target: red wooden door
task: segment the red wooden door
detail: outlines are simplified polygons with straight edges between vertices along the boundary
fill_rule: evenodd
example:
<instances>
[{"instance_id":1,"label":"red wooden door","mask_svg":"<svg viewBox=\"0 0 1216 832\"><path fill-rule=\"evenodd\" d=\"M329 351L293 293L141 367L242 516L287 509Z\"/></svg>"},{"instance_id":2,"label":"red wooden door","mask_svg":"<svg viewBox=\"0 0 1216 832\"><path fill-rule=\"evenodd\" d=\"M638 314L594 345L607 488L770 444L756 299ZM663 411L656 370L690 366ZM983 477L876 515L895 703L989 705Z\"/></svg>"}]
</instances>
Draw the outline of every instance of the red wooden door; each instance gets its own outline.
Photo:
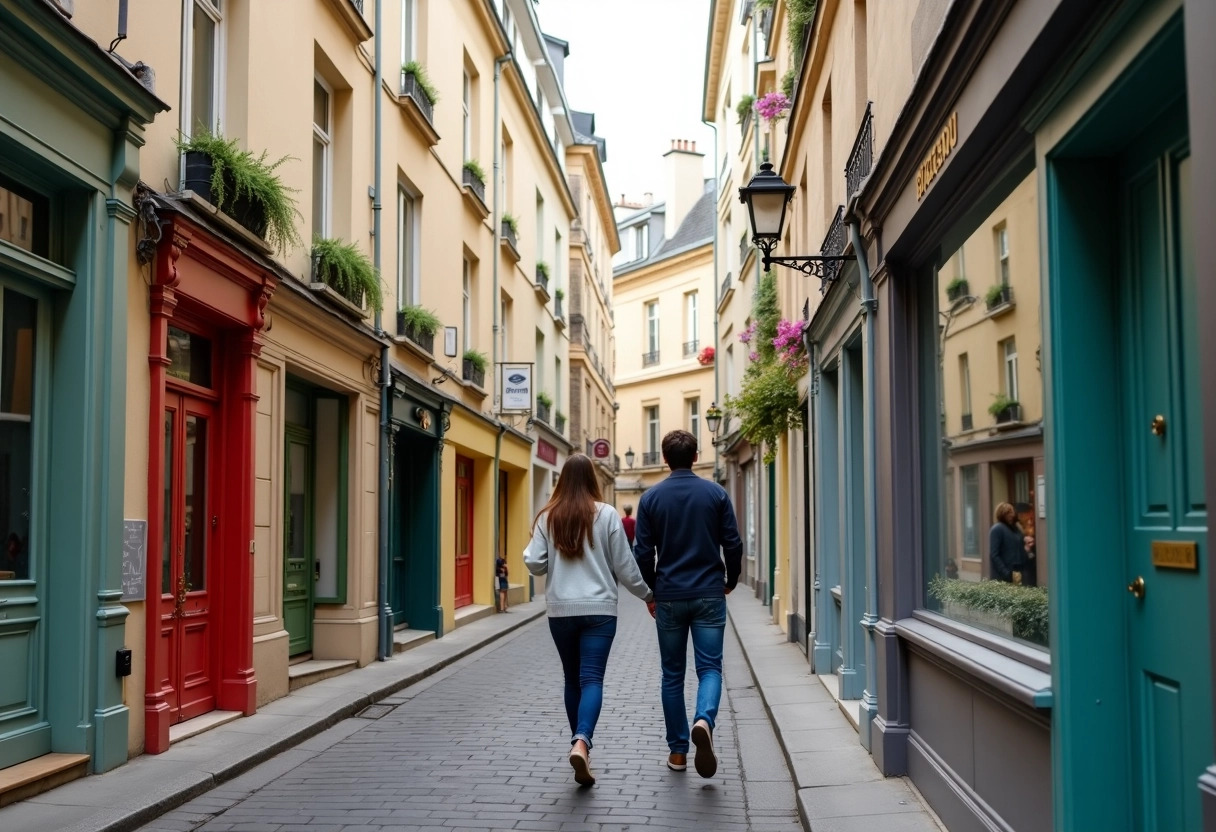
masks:
<instances>
[{"instance_id":1,"label":"red wooden door","mask_svg":"<svg viewBox=\"0 0 1216 832\"><path fill-rule=\"evenodd\" d=\"M211 619L211 543L216 522L211 487L216 425L212 404L202 399L170 391L166 395L164 426L164 503L160 615L162 648L166 655L166 677L161 681L170 705L170 722L179 722L213 710L216 701L214 635Z\"/></svg>"},{"instance_id":2,"label":"red wooden door","mask_svg":"<svg viewBox=\"0 0 1216 832\"><path fill-rule=\"evenodd\" d=\"M456 495L455 597L454 606L458 608L472 604L473 598L473 500L472 481L473 465L472 460L458 455L456 461Z\"/></svg>"}]
</instances>

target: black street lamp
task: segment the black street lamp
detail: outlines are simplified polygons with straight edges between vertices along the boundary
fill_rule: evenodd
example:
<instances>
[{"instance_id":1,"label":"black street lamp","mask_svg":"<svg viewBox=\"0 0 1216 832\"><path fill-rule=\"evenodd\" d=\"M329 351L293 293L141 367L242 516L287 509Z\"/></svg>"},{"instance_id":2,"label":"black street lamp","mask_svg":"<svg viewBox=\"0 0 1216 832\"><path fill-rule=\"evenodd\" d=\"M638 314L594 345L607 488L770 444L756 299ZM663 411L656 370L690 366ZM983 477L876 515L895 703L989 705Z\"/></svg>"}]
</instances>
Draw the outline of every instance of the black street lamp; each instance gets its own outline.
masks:
<instances>
[{"instance_id":1,"label":"black street lamp","mask_svg":"<svg viewBox=\"0 0 1216 832\"><path fill-rule=\"evenodd\" d=\"M781 237L786 219L786 208L796 189L787 183L774 171L771 163L765 162L748 184L739 188L740 201L747 205L752 234L752 242L761 251L764 271L768 272L772 263L786 266L823 280L825 276L824 263L853 260L853 255L772 256Z\"/></svg>"},{"instance_id":2,"label":"black street lamp","mask_svg":"<svg viewBox=\"0 0 1216 832\"><path fill-rule=\"evenodd\" d=\"M708 428L715 437L715 441L723 416L721 409L714 402L706 411L705 420Z\"/></svg>"},{"instance_id":3,"label":"black street lamp","mask_svg":"<svg viewBox=\"0 0 1216 832\"><path fill-rule=\"evenodd\" d=\"M631 446L630 446L624 455L627 467L632 470L636 456L636 455Z\"/></svg>"}]
</instances>

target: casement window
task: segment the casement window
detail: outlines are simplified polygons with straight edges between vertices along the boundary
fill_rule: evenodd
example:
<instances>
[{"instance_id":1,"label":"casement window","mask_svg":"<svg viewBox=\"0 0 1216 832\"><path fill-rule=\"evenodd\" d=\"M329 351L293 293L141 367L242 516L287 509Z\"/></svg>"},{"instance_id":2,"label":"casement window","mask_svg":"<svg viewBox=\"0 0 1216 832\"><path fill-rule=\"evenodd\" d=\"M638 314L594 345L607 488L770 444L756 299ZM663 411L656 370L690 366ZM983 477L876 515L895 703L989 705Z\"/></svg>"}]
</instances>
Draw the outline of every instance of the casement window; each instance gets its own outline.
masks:
<instances>
[{"instance_id":1,"label":"casement window","mask_svg":"<svg viewBox=\"0 0 1216 832\"><path fill-rule=\"evenodd\" d=\"M1000 279L1002 285L1008 286L1010 282L1009 247L1009 238L1007 226L1003 224L995 230L995 241Z\"/></svg>"},{"instance_id":2,"label":"casement window","mask_svg":"<svg viewBox=\"0 0 1216 832\"><path fill-rule=\"evenodd\" d=\"M314 234L325 237L330 235L330 224L332 189L333 150L332 143L333 130L332 91L320 78L314 78L313 158L312 228Z\"/></svg>"},{"instance_id":3,"label":"casement window","mask_svg":"<svg viewBox=\"0 0 1216 832\"><path fill-rule=\"evenodd\" d=\"M398 192L398 251L397 274L397 297L400 305L417 305L420 301L420 288L418 278L419 258L417 201L414 196L400 186Z\"/></svg>"},{"instance_id":4,"label":"casement window","mask_svg":"<svg viewBox=\"0 0 1216 832\"><path fill-rule=\"evenodd\" d=\"M659 305L657 301L651 301L646 304L646 320L647 342L648 352L652 354L658 354L660 341L659 316Z\"/></svg>"},{"instance_id":5,"label":"casement window","mask_svg":"<svg viewBox=\"0 0 1216 832\"><path fill-rule=\"evenodd\" d=\"M193 135L201 131L219 132L221 116L222 66L222 0L185 0L183 7L183 53L181 119L181 129L184 134Z\"/></svg>"},{"instance_id":6,"label":"casement window","mask_svg":"<svg viewBox=\"0 0 1216 832\"><path fill-rule=\"evenodd\" d=\"M661 439L659 417L659 407L657 405L645 407L646 431L646 454L658 454L661 449ZM650 464L657 464L657 459L646 460Z\"/></svg>"},{"instance_id":7,"label":"casement window","mask_svg":"<svg viewBox=\"0 0 1216 832\"><path fill-rule=\"evenodd\" d=\"M697 350L699 342L698 297L698 292L690 292L685 295L685 327L686 355L693 353Z\"/></svg>"},{"instance_id":8,"label":"casement window","mask_svg":"<svg viewBox=\"0 0 1216 832\"><path fill-rule=\"evenodd\" d=\"M462 78L462 125L463 159L467 161L472 158L472 132L471 113L472 85L469 73L465 71Z\"/></svg>"},{"instance_id":9,"label":"casement window","mask_svg":"<svg viewBox=\"0 0 1216 832\"><path fill-rule=\"evenodd\" d=\"M1015 338L1010 338L1001 342L1002 355L1004 374L1004 391L1006 396L1013 401L1018 401L1018 359Z\"/></svg>"},{"instance_id":10,"label":"casement window","mask_svg":"<svg viewBox=\"0 0 1216 832\"><path fill-rule=\"evenodd\" d=\"M463 268L462 293L462 328L463 350L466 351L472 348L471 329L471 308L472 286L471 265L467 258L462 260Z\"/></svg>"},{"instance_id":11,"label":"casement window","mask_svg":"<svg viewBox=\"0 0 1216 832\"><path fill-rule=\"evenodd\" d=\"M649 227L648 223L642 223L633 227L635 248L634 255L635 260L645 259L648 255L649 241Z\"/></svg>"},{"instance_id":12,"label":"casement window","mask_svg":"<svg viewBox=\"0 0 1216 832\"><path fill-rule=\"evenodd\" d=\"M960 409L962 430L969 430L973 427L972 412L971 381L968 355L964 353L959 356L960 400Z\"/></svg>"},{"instance_id":13,"label":"casement window","mask_svg":"<svg viewBox=\"0 0 1216 832\"><path fill-rule=\"evenodd\" d=\"M969 558L979 558L981 554L980 547L980 539L982 518L980 516L979 465L968 465L961 468L962 482L963 556Z\"/></svg>"},{"instance_id":14,"label":"casement window","mask_svg":"<svg viewBox=\"0 0 1216 832\"><path fill-rule=\"evenodd\" d=\"M401 65L416 59L417 51L415 36L417 22L416 13L417 0L402 0L401 41Z\"/></svg>"},{"instance_id":15,"label":"casement window","mask_svg":"<svg viewBox=\"0 0 1216 832\"><path fill-rule=\"evenodd\" d=\"M687 399L688 423L688 431L699 440L699 431L701 418L699 397Z\"/></svg>"}]
</instances>

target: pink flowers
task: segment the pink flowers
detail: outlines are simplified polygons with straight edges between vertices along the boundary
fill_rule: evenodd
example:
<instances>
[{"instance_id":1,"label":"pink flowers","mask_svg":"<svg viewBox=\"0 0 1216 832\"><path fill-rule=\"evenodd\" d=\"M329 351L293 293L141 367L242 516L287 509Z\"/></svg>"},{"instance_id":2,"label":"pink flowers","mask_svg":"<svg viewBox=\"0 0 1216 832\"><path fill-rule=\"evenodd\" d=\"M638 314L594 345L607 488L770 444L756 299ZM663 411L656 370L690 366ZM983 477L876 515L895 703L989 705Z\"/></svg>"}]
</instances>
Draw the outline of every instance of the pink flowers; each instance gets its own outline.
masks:
<instances>
[{"instance_id":1,"label":"pink flowers","mask_svg":"<svg viewBox=\"0 0 1216 832\"><path fill-rule=\"evenodd\" d=\"M772 342L777 354L778 360L792 368L798 369L805 365L806 359L802 337L802 326L799 321L779 320L777 327L777 335Z\"/></svg>"},{"instance_id":2,"label":"pink flowers","mask_svg":"<svg viewBox=\"0 0 1216 832\"><path fill-rule=\"evenodd\" d=\"M714 363L715 355L715 350L713 346L707 346L701 350L697 357L698 362L703 366L707 366Z\"/></svg>"},{"instance_id":3,"label":"pink flowers","mask_svg":"<svg viewBox=\"0 0 1216 832\"><path fill-rule=\"evenodd\" d=\"M746 343L750 343L756 334L757 328L757 322L753 321L747 328L740 333L738 337L741 342Z\"/></svg>"},{"instance_id":4,"label":"pink flowers","mask_svg":"<svg viewBox=\"0 0 1216 832\"><path fill-rule=\"evenodd\" d=\"M790 101L783 92L769 92L755 102L755 109L759 116L763 118L770 124L784 118L790 107Z\"/></svg>"}]
</instances>

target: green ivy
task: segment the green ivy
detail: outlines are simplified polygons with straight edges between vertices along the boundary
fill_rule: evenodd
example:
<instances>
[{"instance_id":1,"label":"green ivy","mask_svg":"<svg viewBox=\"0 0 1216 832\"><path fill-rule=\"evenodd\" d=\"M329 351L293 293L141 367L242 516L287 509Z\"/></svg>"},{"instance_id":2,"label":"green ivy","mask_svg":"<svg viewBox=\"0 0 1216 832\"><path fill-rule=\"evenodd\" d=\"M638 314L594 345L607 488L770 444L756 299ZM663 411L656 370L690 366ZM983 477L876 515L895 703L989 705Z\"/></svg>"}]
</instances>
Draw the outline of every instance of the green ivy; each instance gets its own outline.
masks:
<instances>
[{"instance_id":1,"label":"green ivy","mask_svg":"<svg viewBox=\"0 0 1216 832\"><path fill-rule=\"evenodd\" d=\"M1049 636L1048 594L1045 587L1024 586L995 580L972 581L936 576L929 583L928 591L930 596L942 602L951 602L973 610L993 614L1011 622L1013 636L1047 647Z\"/></svg>"},{"instance_id":2,"label":"green ivy","mask_svg":"<svg viewBox=\"0 0 1216 832\"><path fill-rule=\"evenodd\" d=\"M748 94L744 94L739 100L736 105L736 112L738 120L741 124L747 118L751 111L755 101L755 96Z\"/></svg>"}]
</instances>

